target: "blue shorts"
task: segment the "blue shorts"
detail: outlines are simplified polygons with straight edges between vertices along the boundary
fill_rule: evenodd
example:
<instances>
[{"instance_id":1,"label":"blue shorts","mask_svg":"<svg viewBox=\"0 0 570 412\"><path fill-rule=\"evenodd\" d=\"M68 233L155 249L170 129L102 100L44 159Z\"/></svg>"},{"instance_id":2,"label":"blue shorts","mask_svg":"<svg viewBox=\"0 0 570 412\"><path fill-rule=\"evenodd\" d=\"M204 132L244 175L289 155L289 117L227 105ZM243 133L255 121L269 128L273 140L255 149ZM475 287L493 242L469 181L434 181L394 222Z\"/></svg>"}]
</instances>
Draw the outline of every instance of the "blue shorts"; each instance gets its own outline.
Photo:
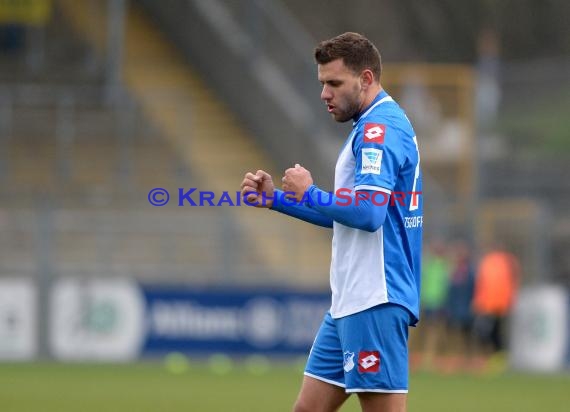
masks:
<instances>
[{"instance_id":1,"label":"blue shorts","mask_svg":"<svg viewBox=\"0 0 570 412\"><path fill-rule=\"evenodd\" d=\"M333 319L329 313L326 314L317 335L309 356L305 370L305 375L345 388L347 393L356 392L408 393L408 329L411 319L411 313L403 306L387 303L338 319Z\"/></svg>"}]
</instances>

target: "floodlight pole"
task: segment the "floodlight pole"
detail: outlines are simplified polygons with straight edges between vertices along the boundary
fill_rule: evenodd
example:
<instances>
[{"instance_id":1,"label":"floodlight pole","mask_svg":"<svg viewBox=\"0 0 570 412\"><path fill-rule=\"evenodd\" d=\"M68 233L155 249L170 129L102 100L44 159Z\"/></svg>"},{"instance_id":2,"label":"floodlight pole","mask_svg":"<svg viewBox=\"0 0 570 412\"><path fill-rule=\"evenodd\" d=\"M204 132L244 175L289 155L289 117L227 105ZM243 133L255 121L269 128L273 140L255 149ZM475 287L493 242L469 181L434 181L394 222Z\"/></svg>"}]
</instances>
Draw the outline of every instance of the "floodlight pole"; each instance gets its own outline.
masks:
<instances>
[{"instance_id":1,"label":"floodlight pole","mask_svg":"<svg viewBox=\"0 0 570 412\"><path fill-rule=\"evenodd\" d=\"M107 53L105 73L106 82L105 89L105 99L107 104L112 105L118 103L122 93L122 77L125 31L125 23L127 0L107 0Z\"/></svg>"}]
</instances>

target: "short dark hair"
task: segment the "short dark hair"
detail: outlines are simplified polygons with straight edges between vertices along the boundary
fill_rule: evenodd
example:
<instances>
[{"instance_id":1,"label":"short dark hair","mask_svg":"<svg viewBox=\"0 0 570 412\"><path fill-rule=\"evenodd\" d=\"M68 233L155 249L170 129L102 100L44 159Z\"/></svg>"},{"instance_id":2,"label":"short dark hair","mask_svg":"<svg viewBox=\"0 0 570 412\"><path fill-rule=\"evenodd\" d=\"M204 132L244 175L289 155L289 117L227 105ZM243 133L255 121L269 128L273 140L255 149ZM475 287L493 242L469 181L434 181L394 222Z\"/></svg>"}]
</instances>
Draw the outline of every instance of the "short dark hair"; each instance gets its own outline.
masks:
<instances>
[{"instance_id":1,"label":"short dark hair","mask_svg":"<svg viewBox=\"0 0 570 412\"><path fill-rule=\"evenodd\" d=\"M382 70L381 56L378 50L370 40L360 34L352 32L347 32L319 43L315 49L314 55L315 59L318 64L325 64L341 58L348 69L359 75L364 69L370 69L373 73L377 81L379 81Z\"/></svg>"}]
</instances>

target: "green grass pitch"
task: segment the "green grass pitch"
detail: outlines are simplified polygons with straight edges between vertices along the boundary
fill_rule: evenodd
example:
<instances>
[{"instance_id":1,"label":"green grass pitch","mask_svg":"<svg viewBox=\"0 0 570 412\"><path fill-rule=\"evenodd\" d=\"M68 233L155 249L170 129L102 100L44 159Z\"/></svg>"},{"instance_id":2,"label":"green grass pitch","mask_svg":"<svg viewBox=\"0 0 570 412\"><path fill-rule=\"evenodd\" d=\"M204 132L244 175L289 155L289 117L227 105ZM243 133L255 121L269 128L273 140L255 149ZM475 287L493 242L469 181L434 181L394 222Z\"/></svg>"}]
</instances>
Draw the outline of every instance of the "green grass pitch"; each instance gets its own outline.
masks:
<instances>
[{"instance_id":1,"label":"green grass pitch","mask_svg":"<svg viewBox=\"0 0 570 412\"><path fill-rule=\"evenodd\" d=\"M268 412L290 411L302 378L299 364L261 363L252 368L242 363L230 367L222 359L218 361L215 368L205 362L175 363L166 368L164 363L155 362L118 365L59 364L55 363L0 364L0 411L5 412L112 412L143 411ZM550 375L506 374L491 376L421 374L412 374L408 410L426 412L533 411L561 412L570 410L570 375ZM341 411L360 411L357 400L353 395Z\"/></svg>"}]
</instances>

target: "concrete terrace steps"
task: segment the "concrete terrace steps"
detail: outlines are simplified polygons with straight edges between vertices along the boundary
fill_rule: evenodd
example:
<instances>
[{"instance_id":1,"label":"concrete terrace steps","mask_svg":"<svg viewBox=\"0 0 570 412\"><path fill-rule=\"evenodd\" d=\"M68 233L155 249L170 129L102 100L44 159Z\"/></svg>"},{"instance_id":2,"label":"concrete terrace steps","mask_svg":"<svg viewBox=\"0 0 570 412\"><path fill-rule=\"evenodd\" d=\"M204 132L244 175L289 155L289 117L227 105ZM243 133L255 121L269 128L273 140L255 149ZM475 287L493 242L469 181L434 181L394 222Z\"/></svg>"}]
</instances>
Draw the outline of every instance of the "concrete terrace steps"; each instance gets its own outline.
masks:
<instances>
[{"instance_id":1,"label":"concrete terrace steps","mask_svg":"<svg viewBox=\"0 0 570 412\"><path fill-rule=\"evenodd\" d=\"M129 90L135 97L143 110L162 131L164 136L181 156L192 166L194 180L201 189L215 192L219 195L225 190L232 192L238 189L244 172L253 168L263 168L273 173L276 183L280 184L280 173L274 172L266 154L261 151L228 110L210 91L188 66L181 56L159 31L154 28L140 11L130 7L128 14L124 68L124 78ZM246 208L230 208L229 213L252 257L267 266L268 271L279 271L284 264L295 267L289 277L297 277L309 283L326 283L330 254L330 233L270 212L256 211ZM100 34L86 32L85 9L75 1L66 0L62 2L71 22L95 44L100 44ZM307 279L305 268L318 266L324 275L322 279ZM103 26L91 23L90 28Z\"/></svg>"},{"instance_id":2,"label":"concrete terrace steps","mask_svg":"<svg viewBox=\"0 0 570 412\"><path fill-rule=\"evenodd\" d=\"M117 136L98 136L90 140L71 141L64 149L58 147L54 136L48 134L43 138L18 137L5 144L6 164L6 175L13 183L32 190L48 186L54 188L54 186L72 183L81 184L107 184L110 188L122 177L127 176L127 180L140 187L149 188L153 184L165 185L174 183L180 184L192 174L171 147L158 140L149 142L120 142ZM62 160L66 161L67 177L61 175Z\"/></svg>"}]
</instances>

